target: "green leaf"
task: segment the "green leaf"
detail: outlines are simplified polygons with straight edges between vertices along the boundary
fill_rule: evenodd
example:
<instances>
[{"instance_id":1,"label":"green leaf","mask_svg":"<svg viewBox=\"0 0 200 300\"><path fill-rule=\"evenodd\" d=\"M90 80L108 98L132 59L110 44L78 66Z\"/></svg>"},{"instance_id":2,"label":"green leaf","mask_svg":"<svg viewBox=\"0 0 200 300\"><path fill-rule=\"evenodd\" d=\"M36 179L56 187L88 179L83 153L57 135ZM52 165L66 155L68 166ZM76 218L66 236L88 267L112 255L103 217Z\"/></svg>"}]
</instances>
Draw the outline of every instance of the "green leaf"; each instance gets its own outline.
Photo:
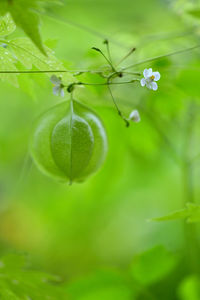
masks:
<instances>
[{"instance_id":1,"label":"green leaf","mask_svg":"<svg viewBox=\"0 0 200 300\"><path fill-rule=\"evenodd\" d=\"M168 215L161 217L151 219L151 221L165 221L182 219L186 219L188 223L199 222L200 220L200 205L193 204L191 203L187 203L185 209L182 209L174 212Z\"/></svg>"},{"instance_id":2,"label":"green leaf","mask_svg":"<svg viewBox=\"0 0 200 300\"><path fill-rule=\"evenodd\" d=\"M200 9L192 9L194 10L189 10L185 12L192 16L196 18L200 18Z\"/></svg>"},{"instance_id":3,"label":"green leaf","mask_svg":"<svg viewBox=\"0 0 200 300\"><path fill-rule=\"evenodd\" d=\"M23 65L28 69L35 67L39 70L47 70L45 71L54 70L66 70L64 67L62 62L57 59L54 55L54 52L50 49L46 47L45 46L45 50L47 54L47 56L43 55L31 41L27 38L17 38L9 41L8 44L12 51L14 55L20 62ZM64 85L68 85L71 83L75 82L76 80L71 73L65 72L67 73L56 73L57 75L58 76L62 78L62 81ZM48 75L50 76L53 75L49 73Z\"/></svg>"},{"instance_id":4,"label":"green leaf","mask_svg":"<svg viewBox=\"0 0 200 300\"><path fill-rule=\"evenodd\" d=\"M33 77L29 74L24 75L26 76L20 75L22 76L18 76L18 80L19 86L21 90L22 91L30 97L31 97L31 99L35 101L37 98L37 92L35 82L33 81Z\"/></svg>"},{"instance_id":5,"label":"green leaf","mask_svg":"<svg viewBox=\"0 0 200 300\"><path fill-rule=\"evenodd\" d=\"M19 270L26 266L26 260L25 256L21 255L9 254L0 259L0 273L5 272L6 269L6 272L10 270Z\"/></svg>"},{"instance_id":6,"label":"green leaf","mask_svg":"<svg viewBox=\"0 0 200 300\"><path fill-rule=\"evenodd\" d=\"M8 255L1 258L0 261L0 299L7 300L19 300L23 299L42 300L46 299L51 300L55 300L59 299L62 300L67 299L66 291L64 290L60 284L60 279L54 276L41 272L36 271L32 271L27 268L27 262L25 257L21 255Z\"/></svg>"},{"instance_id":7,"label":"green leaf","mask_svg":"<svg viewBox=\"0 0 200 300\"><path fill-rule=\"evenodd\" d=\"M58 39L49 39L45 41L45 45L49 48L53 50L54 49L55 49L58 43Z\"/></svg>"},{"instance_id":8,"label":"green leaf","mask_svg":"<svg viewBox=\"0 0 200 300\"><path fill-rule=\"evenodd\" d=\"M174 256L170 253L162 246L157 246L153 248L142 253L135 257L131 266L131 273L134 279L138 282L143 285L150 285L155 283L161 280L168 275L173 270L176 265L176 260Z\"/></svg>"},{"instance_id":9,"label":"green leaf","mask_svg":"<svg viewBox=\"0 0 200 300\"><path fill-rule=\"evenodd\" d=\"M106 271L99 271L83 278L81 278L71 283L67 287L67 291L69 295L71 300L103 300L101 299L108 300L135 300L134 294L131 290L123 277L117 272L108 270Z\"/></svg>"},{"instance_id":10,"label":"green leaf","mask_svg":"<svg viewBox=\"0 0 200 300\"><path fill-rule=\"evenodd\" d=\"M16 26L11 17L10 18L10 14L6 14L5 16L0 18L0 36L5 36L10 34L15 31L16 27Z\"/></svg>"},{"instance_id":11,"label":"green leaf","mask_svg":"<svg viewBox=\"0 0 200 300\"><path fill-rule=\"evenodd\" d=\"M13 2L18 4L14 5L13 6L11 11L10 11L15 22L17 26L21 27L24 31L30 38L40 50L43 54L46 54L42 42L40 35L39 27L40 21L39 16L28 8L26 10L26 5L24 8L24 12L22 14L22 6L23 4L19 5L17 2Z\"/></svg>"},{"instance_id":12,"label":"green leaf","mask_svg":"<svg viewBox=\"0 0 200 300\"><path fill-rule=\"evenodd\" d=\"M194 276L190 276L185 279L184 280L179 287L178 291L179 297L180 300L199 300L200 298L200 279L196 276L192 275Z\"/></svg>"},{"instance_id":13,"label":"green leaf","mask_svg":"<svg viewBox=\"0 0 200 300\"><path fill-rule=\"evenodd\" d=\"M54 55L52 50L46 47L44 48L48 54L48 56L43 55L33 43L27 38L18 38L9 41L5 40L6 47L0 47L0 80L7 81L16 87L24 85L22 84L26 85L23 89L32 96L34 96L31 78L33 79L36 78L35 75L20 74L8 73L2 73L8 71L18 71L24 70L24 67L29 70L33 68L43 71L56 70L60 70L65 71L65 69L62 62L57 59ZM76 81L72 74L67 72L55 73L62 78L62 82L67 86L71 83ZM53 73L46 73L46 75L50 77ZM20 77L19 84L18 81L19 76ZM29 80L26 79L29 78Z\"/></svg>"},{"instance_id":14,"label":"green leaf","mask_svg":"<svg viewBox=\"0 0 200 300\"><path fill-rule=\"evenodd\" d=\"M3 81L7 81L16 87L18 87L18 83L17 74L1 73L1 71L8 71L12 70L13 71L17 71L16 64L17 60L7 48L0 47L0 79Z\"/></svg>"},{"instance_id":15,"label":"green leaf","mask_svg":"<svg viewBox=\"0 0 200 300\"><path fill-rule=\"evenodd\" d=\"M12 292L10 290L1 288L1 287L0 285L1 290L0 291L0 299L3 300L19 300L21 299Z\"/></svg>"},{"instance_id":16,"label":"green leaf","mask_svg":"<svg viewBox=\"0 0 200 300\"><path fill-rule=\"evenodd\" d=\"M43 13L44 9L44 6L51 4L59 4L60 2L61 1L49 0L50 1L42 0L34 0L30 1L24 0L3 0L0 4L0 15L3 15L8 12L10 13L16 25L20 27L25 33L33 42L44 55L46 55L45 49L43 45L40 33L40 18L38 14L38 12L42 11Z\"/></svg>"}]
</instances>

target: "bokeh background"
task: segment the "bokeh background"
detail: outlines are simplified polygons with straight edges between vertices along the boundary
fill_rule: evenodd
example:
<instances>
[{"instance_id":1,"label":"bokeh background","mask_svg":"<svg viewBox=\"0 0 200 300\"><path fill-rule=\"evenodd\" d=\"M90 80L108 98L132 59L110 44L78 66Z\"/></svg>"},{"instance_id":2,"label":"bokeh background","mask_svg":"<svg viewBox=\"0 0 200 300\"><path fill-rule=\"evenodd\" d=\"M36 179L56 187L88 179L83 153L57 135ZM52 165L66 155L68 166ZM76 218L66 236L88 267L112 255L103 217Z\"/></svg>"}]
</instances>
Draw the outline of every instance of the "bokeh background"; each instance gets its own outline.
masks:
<instances>
[{"instance_id":1,"label":"bokeh background","mask_svg":"<svg viewBox=\"0 0 200 300\"><path fill-rule=\"evenodd\" d=\"M135 255L158 245L163 246L181 260L185 247L184 225L182 221L164 222L151 222L149 219L167 214L184 206L185 192L180 158L185 149L186 129L190 120L191 103L195 106L194 113L195 122L193 134L189 147L189 157L197 156L200 150L198 105L200 92L199 87L199 49L138 66L134 70L141 72L148 66L162 73L158 91L154 92L141 88L139 84L118 86L111 89L123 113L128 116L131 110L138 108L141 115L141 122L126 128L116 112L106 87L91 87L76 89L75 98L91 107L101 116L107 131L109 142L109 150L105 163L99 172L83 183L70 186L56 182L42 174L31 160L28 149L30 132L34 119L41 113L62 100L52 94L52 85L45 76L25 75L28 81L31 76L35 76L31 88L23 84L19 90L6 83L0 83L0 232L0 254L11 253L28 253L35 268L59 275L68 280L75 280L102 269L127 270L132 263ZM199 28L198 21L183 14L183 2L152 0L133 1L129 0L68 0L63 7L56 7L49 11L49 16L43 16L41 29L43 39L47 45L53 47L57 57L64 61L66 67L73 70L92 69L96 70L106 65L102 57L90 48L94 46L106 50L102 42L105 37L109 39L113 61L118 62L133 46L138 49L121 65L126 66L139 61L192 46L199 43ZM198 299L194 298L178 298L176 291L183 271L180 265L179 270L170 278L176 282L170 290L163 289L160 293L160 299ZM194 166L193 173L195 196L198 202L200 172L197 159ZM88 74L79 78L88 82L99 82L99 76ZM94 296L86 299L102 299ZM120 299L129 299L122 295Z\"/></svg>"}]
</instances>

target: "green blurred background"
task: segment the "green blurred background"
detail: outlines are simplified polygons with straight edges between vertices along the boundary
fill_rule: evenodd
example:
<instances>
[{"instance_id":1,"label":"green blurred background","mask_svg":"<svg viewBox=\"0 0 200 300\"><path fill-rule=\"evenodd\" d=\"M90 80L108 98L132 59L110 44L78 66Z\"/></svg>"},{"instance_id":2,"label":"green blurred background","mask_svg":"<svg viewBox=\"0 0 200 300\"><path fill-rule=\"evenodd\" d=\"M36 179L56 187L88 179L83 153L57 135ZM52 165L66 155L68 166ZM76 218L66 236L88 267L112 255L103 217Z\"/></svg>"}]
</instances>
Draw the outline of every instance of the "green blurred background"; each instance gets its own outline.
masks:
<instances>
[{"instance_id":1,"label":"green blurred background","mask_svg":"<svg viewBox=\"0 0 200 300\"><path fill-rule=\"evenodd\" d=\"M163 245L181 259L185 246L183 221L156 223L147 220L167 214L184 206L184 187L180 165L176 161L168 144L169 140L178 156L184 151L185 135L191 103L198 107L199 99L199 50L186 53L174 56L151 63L138 66L135 70L142 72L145 67L152 67L161 73L158 92L153 92L142 88L138 85L113 87L113 92L122 111L127 115L136 107L141 113L141 122L126 128L115 110L106 87L93 87L78 89L75 93L75 98L93 108L101 117L107 130L109 142L109 150L107 158L101 170L84 183L70 186L58 183L40 173L29 157L28 148L30 131L34 119L41 113L62 100L53 96L51 83L44 76L28 75L27 79L35 76L31 88L26 89L25 85L18 89L1 82L0 117L1 122L0 131L0 255L8 252L29 253L34 268L50 272L71 280L103 268L123 270L128 269L135 255L157 245ZM138 50L124 62L124 66L144 59L189 47L199 43L198 22L185 18L181 12L180 7L174 7L175 1L147 0L136 1L126 0L68 0L64 7L57 7L48 13L57 17L42 16L42 36L47 45L54 45L55 55L65 62L65 66L73 70L96 69L105 65L104 59L90 48L94 46L104 49L103 40L106 36L110 41L113 60L119 61L134 45ZM199 153L199 117L196 109L194 131L189 151L191 157ZM199 193L199 170L197 161L194 168L194 179L195 195L198 200ZM98 75L82 75L85 81L98 82ZM174 293L166 298L163 289L160 299L177 299ZM174 277L174 282L181 276L178 272ZM195 298L180 298L190 300ZM128 299L123 296L119 299Z\"/></svg>"}]
</instances>

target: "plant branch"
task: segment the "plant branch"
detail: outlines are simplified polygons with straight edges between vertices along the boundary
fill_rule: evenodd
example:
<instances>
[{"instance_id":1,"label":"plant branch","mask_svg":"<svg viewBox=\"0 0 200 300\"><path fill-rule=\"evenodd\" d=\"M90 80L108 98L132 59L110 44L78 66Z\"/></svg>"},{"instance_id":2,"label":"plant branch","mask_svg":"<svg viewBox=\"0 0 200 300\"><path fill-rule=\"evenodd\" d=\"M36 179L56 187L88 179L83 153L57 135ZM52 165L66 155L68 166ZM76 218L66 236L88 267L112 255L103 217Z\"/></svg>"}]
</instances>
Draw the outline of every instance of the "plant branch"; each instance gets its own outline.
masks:
<instances>
[{"instance_id":1,"label":"plant branch","mask_svg":"<svg viewBox=\"0 0 200 300\"><path fill-rule=\"evenodd\" d=\"M73 85L78 85L93 86L102 86L115 85L130 84L140 80L136 79L132 79L134 80L119 82L109 82L109 81L102 83L93 83L77 82L73 83Z\"/></svg>"},{"instance_id":2,"label":"plant branch","mask_svg":"<svg viewBox=\"0 0 200 300\"><path fill-rule=\"evenodd\" d=\"M107 38L106 40L105 38L104 43L106 46L108 56L109 60L113 66L112 58L111 55L109 42Z\"/></svg>"},{"instance_id":3,"label":"plant branch","mask_svg":"<svg viewBox=\"0 0 200 300\"><path fill-rule=\"evenodd\" d=\"M98 52L103 56L110 66L113 72L117 72L114 67L112 63L101 50L101 49L94 47L92 47L92 49Z\"/></svg>"},{"instance_id":4,"label":"plant branch","mask_svg":"<svg viewBox=\"0 0 200 300\"><path fill-rule=\"evenodd\" d=\"M111 82L110 81L112 78L113 77L117 74L114 73L112 74L111 74L107 80L108 91L109 91L111 97L117 111L119 116L122 118L125 123L126 127L130 127L128 126L130 125L128 120L127 119L122 113L117 104L114 97L110 86Z\"/></svg>"},{"instance_id":5,"label":"plant branch","mask_svg":"<svg viewBox=\"0 0 200 300\"><path fill-rule=\"evenodd\" d=\"M135 47L131 49L128 53L129 54L127 54L118 62L117 67L119 65L125 60L134 52L136 51L136 48Z\"/></svg>"},{"instance_id":6,"label":"plant branch","mask_svg":"<svg viewBox=\"0 0 200 300\"><path fill-rule=\"evenodd\" d=\"M139 65L150 62L161 59L175 55L176 55L190 51L196 49L200 47L200 45L196 45L196 46L191 47L181 50L173 52L163 55L158 56L144 60L140 61L140 62L133 64L123 68L122 71L125 70L126 70Z\"/></svg>"},{"instance_id":7,"label":"plant branch","mask_svg":"<svg viewBox=\"0 0 200 300\"><path fill-rule=\"evenodd\" d=\"M40 70L42 71L38 70L34 71L35 70L31 71L26 70L22 71L11 71L7 70L9 71L0 71L0 74L33 74L48 73L66 73L70 71L64 70Z\"/></svg>"}]
</instances>

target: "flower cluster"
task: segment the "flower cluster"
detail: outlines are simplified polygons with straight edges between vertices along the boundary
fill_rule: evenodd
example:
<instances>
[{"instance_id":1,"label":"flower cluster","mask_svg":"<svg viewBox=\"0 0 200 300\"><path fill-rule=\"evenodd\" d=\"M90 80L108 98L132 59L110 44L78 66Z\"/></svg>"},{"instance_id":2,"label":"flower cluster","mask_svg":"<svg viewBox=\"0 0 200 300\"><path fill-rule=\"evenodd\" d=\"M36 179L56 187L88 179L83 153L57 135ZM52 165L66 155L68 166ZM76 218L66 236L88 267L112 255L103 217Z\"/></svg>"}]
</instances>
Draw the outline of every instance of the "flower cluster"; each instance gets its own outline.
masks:
<instances>
[{"instance_id":1,"label":"flower cluster","mask_svg":"<svg viewBox=\"0 0 200 300\"><path fill-rule=\"evenodd\" d=\"M150 69L146 69L143 71L144 79L143 77L140 81L140 83L142 87L146 86L149 89L156 91L158 88L157 81L159 81L161 77L160 73L158 72L159 71L153 72L152 68L148 68ZM52 75L50 79L53 85L53 94L58 96L59 95L62 97L64 97L64 86L61 80L61 78L59 78L55 75ZM141 121L140 115L138 111L139 110L133 110L130 114L128 119L126 119L136 123L137 123Z\"/></svg>"}]
</instances>

